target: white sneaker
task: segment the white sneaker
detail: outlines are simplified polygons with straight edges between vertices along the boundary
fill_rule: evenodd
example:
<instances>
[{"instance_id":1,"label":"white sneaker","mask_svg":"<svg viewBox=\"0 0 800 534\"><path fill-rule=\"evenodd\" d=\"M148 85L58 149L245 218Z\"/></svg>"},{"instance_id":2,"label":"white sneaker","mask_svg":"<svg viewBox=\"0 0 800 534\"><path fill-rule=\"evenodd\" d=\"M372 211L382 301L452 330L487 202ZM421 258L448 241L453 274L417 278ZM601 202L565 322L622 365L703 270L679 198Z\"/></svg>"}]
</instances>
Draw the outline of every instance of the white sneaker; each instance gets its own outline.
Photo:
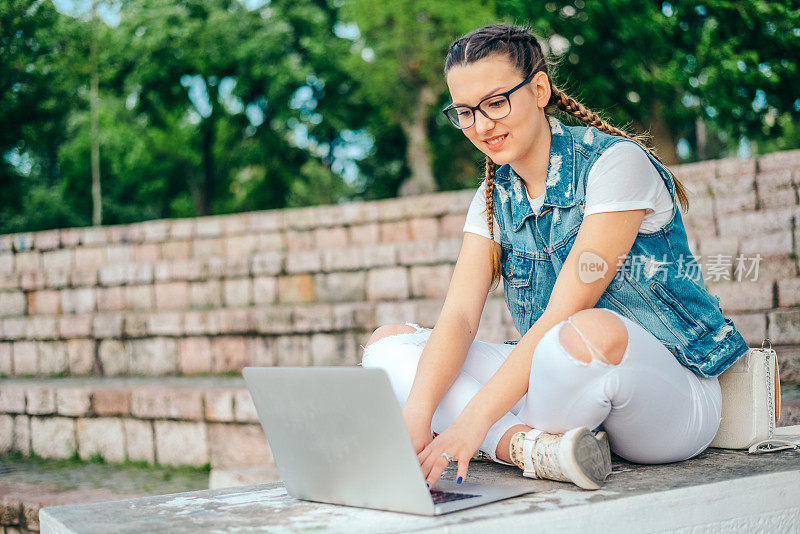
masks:
<instances>
[{"instance_id":1,"label":"white sneaker","mask_svg":"<svg viewBox=\"0 0 800 534\"><path fill-rule=\"evenodd\" d=\"M547 479L572 482L583 489L599 489L611 471L610 451L607 436L597 437L585 427L579 427L562 434L549 434L534 429L525 434L523 449L524 476L531 478Z\"/></svg>"}]
</instances>

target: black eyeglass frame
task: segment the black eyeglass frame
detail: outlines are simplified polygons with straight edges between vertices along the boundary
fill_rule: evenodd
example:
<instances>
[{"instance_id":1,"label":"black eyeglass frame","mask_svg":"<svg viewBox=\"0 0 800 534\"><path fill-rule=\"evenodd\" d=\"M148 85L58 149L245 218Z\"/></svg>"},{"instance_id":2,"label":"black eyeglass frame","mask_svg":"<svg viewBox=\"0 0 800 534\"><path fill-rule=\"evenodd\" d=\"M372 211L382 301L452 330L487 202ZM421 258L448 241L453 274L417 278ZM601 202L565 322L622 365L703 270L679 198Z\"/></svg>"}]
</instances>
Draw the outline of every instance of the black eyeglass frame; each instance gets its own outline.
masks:
<instances>
[{"instance_id":1,"label":"black eyeglass frame","mask_svg":"<svg viewBox=\"0 0 800 534\"><path fill-rule=\"evenodd\" d=\"M451 104L442 110L442 112L447 118L450 123L455 127L462 130L472 127L475 123L475 115L476 111L480 112L488 119L493 121L502 119L511 114L511 108L510 95L514 92L530 82L536 73L534 72L519 84L506 92L490 95L480 101L477 106L459 105ZM507 114L501 117L495 118L489 117L485 111L480 108L483 103L488 100L499 97L500 96L505 97L508 102L509 110ZM465 127L461 127L455 124L451 118L447 114L448 111L457 108L467 108L471 110L473 114L473 123Z\"/></svg>"}]
</instances>

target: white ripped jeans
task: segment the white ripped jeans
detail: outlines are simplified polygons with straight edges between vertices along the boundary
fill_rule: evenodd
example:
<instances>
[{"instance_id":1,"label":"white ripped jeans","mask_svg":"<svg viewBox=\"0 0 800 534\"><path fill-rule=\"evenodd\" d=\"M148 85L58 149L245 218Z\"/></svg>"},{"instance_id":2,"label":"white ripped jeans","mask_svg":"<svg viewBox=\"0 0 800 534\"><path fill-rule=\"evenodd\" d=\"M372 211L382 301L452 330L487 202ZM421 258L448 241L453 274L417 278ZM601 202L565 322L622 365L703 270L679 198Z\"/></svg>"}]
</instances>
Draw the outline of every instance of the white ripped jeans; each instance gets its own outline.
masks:
<instances>
[{"instance_id":1,"label":"white ripped jeans","mask_svg":"<svg viewBox=\"0 0 800 534\"><path fill-rule=\"evenodd\" d=\"M628 345L619 365L610 365L594 359L588 364L573 358L560 343L558 336L563 321L548 330L534 350L528 391L515 406L491 427L480 449L497 461L496 448L503 435L513 426L522 424L551 433L560 433L575 427L604 428L608 434L612 451L624 459L639 463L665 463L688 459L702 452L714 438L720 422L721 408L721 392L717 378L701 378L679 363L663 344L640 325L615 312L624 322L628 332ZM508 344L475 341L470 347L463 368L437 408L432 421L432 430L440 434L453 422L476 393L494 374L514 347ZM418 361L432 330L409 323L417 332L384 337L365 348L362 365L385 369L400 404L405 404L414 379Z\"/></svg>"}]
</instances>

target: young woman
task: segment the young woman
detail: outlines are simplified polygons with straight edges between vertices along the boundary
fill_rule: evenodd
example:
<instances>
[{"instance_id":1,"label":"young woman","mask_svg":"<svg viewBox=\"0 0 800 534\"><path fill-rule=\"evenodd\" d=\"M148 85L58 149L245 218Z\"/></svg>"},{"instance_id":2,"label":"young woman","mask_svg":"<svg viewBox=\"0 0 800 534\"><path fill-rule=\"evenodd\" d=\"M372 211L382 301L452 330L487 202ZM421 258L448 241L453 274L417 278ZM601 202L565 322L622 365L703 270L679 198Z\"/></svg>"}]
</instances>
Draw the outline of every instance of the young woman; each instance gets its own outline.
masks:
<instances>
[{"instance_id":1,"label":"young woman","mask_svg":"<svg viewBox=\"0 0 800 534\"><path fill-rule=\"evenodd\" d=\"M466 477L469 460L482 454L497 462L520 466L525 476L570 481L586 489L599 489L611 469L610 450L633 463L661 463L685 460L702 452L715 436L720 420L721 394L716 376L738 359L749 347L719 306L719 299L709 294L688 244L678 204L688 210L685 189L651 151L553 86L542 50L531 32L517 26L491 25L474 31L452 43L444 70L453 103L443 112L486 157L486 175L468 211L463 242L441 314L432 330L410 324L380 326L368 341L362 364L387 370L427 481L433 486L451 460L458 462L458 483ZM488 292L502 275L505 299L521 338L515 345L474 341ZM567 127L550 114L555 107L588 125Z\"/></svg>"}]
</instances>

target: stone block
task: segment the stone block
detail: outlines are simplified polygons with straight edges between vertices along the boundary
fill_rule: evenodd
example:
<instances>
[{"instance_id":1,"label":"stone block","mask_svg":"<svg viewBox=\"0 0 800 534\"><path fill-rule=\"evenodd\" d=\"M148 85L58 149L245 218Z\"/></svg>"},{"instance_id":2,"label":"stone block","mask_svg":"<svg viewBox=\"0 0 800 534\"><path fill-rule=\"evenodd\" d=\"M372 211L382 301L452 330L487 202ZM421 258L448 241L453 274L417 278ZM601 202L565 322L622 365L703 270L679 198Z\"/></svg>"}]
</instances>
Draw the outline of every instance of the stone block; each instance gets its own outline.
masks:
<instances>
[{"instance_id":1,"label":"stone block","mask_svg":"<svg viewBox=\"0 0 800 534\"><path fill-rule=\"evenodd\" d=\"M127 340L127 351L130 356L130 372L135 375L154 376L170 374L174 373L177 369L178 356L177 351L177 340L170 338L155 337Z\"/></svg>"},{"instance_id":2,"label":"stone block","mask_svg":"<svg viewBox=\"0 0 800 534\"><path fill-rule=\"evenodd\" d=\"M133 259L133 249L131 245L127 244L119 244L117 245L108 245L106 248L106 256L109 264L122 263L130 263Z\"/></svg>"},{"instance_id":3,"label":"stone block","mask_svg":"<svg viewBox=\"0 0 800 534\"><path fill-rule=\"evenodd\" d=\"M316 295L318 300L325 302L358 301L366 300L366 273L360 271L355 272L336 272L328 274L316 274L315 281Z\"/></svg>"},{"instance_id":4,"label":"stone block","mask_svg":"<svg viewBox=\"0 0 800 534\"><path fill-rule=\"evenodd\" d=\"M258 423L259 421L257 413L251 395L247 389L242 389L234 391L234 414L236 422L251 423Z\"/></svg>"},{"instance_id":5,"label":"stone block","mask_svg":"<svg viewBox=\"0 0 800 534\"><path fill-rule=\"evenodd\" d=\"M211 341L212 362L211 373L222 373L234 371L239 371L248 364L248 346L246 338L238 336L220 336L214 337Z\"/></svg>"},{"instance_id":6,"label":"stone block","mask_svg":"<svg viewBox=\"0 0 800 534\"><path fill-rule=\"evenodd\" d=\"M58 374L67 372L68 367L68 360L66 343L62 341L49 341L45 342L38 342L38 373L46 375Z\"/></svg>"},{"instance_id":7,"label":"stone block","mask_svg":"<svg viewBox=\"0 0 800 534\"><path fill-rule=\"evenodd\" d=\"M62 300L61 305L62 313L90 313L95 311L96 300L95 289L91 287L82 287L74 289L66 289L61 291L61 296Z\"/></svg>"},{"instance_id":8,"label":"stone block","mask_svg":"<svg viewBox=\"0 0 800 534\"><path fill-rule=\"evenodd\" d=\"M32 290L43 289L45 286L46 277L44 272L40 270L29 270L21 273L20 278L20 288L28 291Z\"/></svg>"},{"instance_id":9,"label":"stone block","mask_svg":"<svg viewBox=\"0 0 800 534\"><path fill-rule=\"evenodd\" d=\"M789 344L800 344L800 308L793 308L788 310L776 310L769 313L769 323L768 336L774 345Z\"/></svg>"},{"instance_id":10,"label":"stone block","mask_svg":"<svg viewBox=\"0 0 800 534\"><path fill-rule=\"evenodd\" d=\"M13 340L27 339L26 330L28 322L27 317L20 316L22 317L12 317L3 319L0 323L0 331L5 339L10 341Z\"/></svg>"},{"instance_id":11,"label":"stone block","mask_svg":"<svg viewBox=\"0 0 800 534\"><path fill-rule=\"evenodd\" d=\"M156 459L157 463L164 465L188 465L201 466L209 463L208 444L206 427L204 423L199 423L164 421L155 421L154 425L155 429Z\"/></svg>"},{"instance_id":12,"label":"stone block","mask_svg":"<svg viewBox=\"0 0 800 534\"><path fill-rule=\"evenodd\" d=\"M55 393L55 389L51 387L41 386L28 386L25 391L27 412L28 414L37 415L48 415L56 412Z\"/></svg>"},{"instance_id":13,"label":"stone block","mask_svg":"<svg viewBox=\"0 0 800 534\"><path fill-rule=\"evenodd\" d=\"M41 253L38 251L29 250L31 251L20 251L15 254L15 267L18 272L34 271L38 271L42 269Z\"/></svg>"},{"instance_id":14,"label":"stone block","mask_svg":"<svg viewBox=\"0 0 800 534\"><path fill-rule=\"evenodd\" d=\"M314 230L315 246L317 249L336 248L343 248L349 246L348 231L343 227L340 226L332 228L318 228Z\"/></svg>"},{"instance_id":15,"label":"stone block","mask_svg":"<svg viewBox=\"0 0 800 534\"><path fill-rule=\"evenodd\" d=\"M762 340L766 337L767 327L766 314L762 313L743 314L730 314L726 313L734 323L737 330L742 335L749 346L760 346Z\"/></svg>"},{"instance_id":16,"label":"stone block","mask_svg":"<svg viewBox=\"0 0 800 534\"><path fill-rule=\"evenodd\" d=\"M98 271L94 270L89 271L71 270L69 276L69 284L74 287L95 286L98 282Z\"/></svg>"},{"instance_id":17,"label":"stone block","mask_svg":"<svg viewBox=\"0 0 800 534\"><path fill-rule=\"evenodd\" d=\"M196 228L196 218L186 218L184 219L173 219L169 221L169 235L171 240L182 239L189 239L194 237Z\"/></svg>"},{"instance_id":18,"label":"stone block","mask_svg":"<svg viewBox=\"0 0 800 534\"><path fill-rule=\"evenodd\" d=\"M279 366L311 366L310 344L308 336L280 336L276 338L275 344L276 364Z\"/></svg>"},{"instance_id":19,"label":"stone block","mask_svg":"<svg viewBox=\"0 0 800 534\"><path fill-rule=\"evenodd\" d=\"M738 213L733 215L718 217L718 224L720 235L731 237L741 237L766 234L782 231L791 231L793 219L795 215L795 209L791 207L784 207L745 213Z\"/></svg>"},{"instance_id":20,"label":"stone block","mask_svg":"<svg viewBox=\"0 0 800 534\"><path fill-rule=\"evenodd\" d=\"M728 215L734 213L751 211L755 210L757 203L756 197L754 189L741 192L737 191L735 186L730 192L725 191L726 185L720 185L718 190L714 192L714 206L715 212L718 217Z\"/></svg>"},{"instance_id":21,"label":"stone block","mask_svg":"<svg viewBox=\"0 0 800 534\"><path fill-rule=\"evenodd\" d=\"M286 244L286 249L288 252L313 250L315 245L314 235L313 231L300 231L290 230L286 232L285 242Z\"/></svg>"},{"instance_id":22,"label":"stone block","mask_svg":"<svg viewBox=\"0 0 800 534\"><path fill-rule=\"evenodd\" d=\"M319 333L311 336L311 354L312 364L316 366L347 366L353 364L352 358L355 351L356 340L349 334L340 334L336 335L330 334Z\"/></svg>"},{"instance_id":23,"label":"stone block","mask_svg":"<svg viewBox=\"0 0 800 534\"><path fill-rule=\"evenodd\" d=\"M153 286L149 285L134 285L124 287L124 303L125 309L134 310L151 310L154 306L154 295Z\"/></svg>"},{"instance_id":24,"label":"stone block","mask_svg":"<svg viewBox=\"0 0 800 534\"><path fill-rule=\"evenodd\" d=\"M253 315L254 329L260 334L265 334L269 335L289 333L293 331L292 313L291 308L283 306L272 306L255 310Z\"/></svg>"},{"instance_id":25,"label":"stone block","mask_svg":"<svg viewBox=\"0 0 800 534\"><path fill-rule=\"evenodd\" d=\"M284 215L283 211L275 210L270 211L265 211L251 212L246 214L247 222L250 229L260 233L261 232L274 232L284 228Z\"/></svg>"},{"instance_id":26,"label":"stone block","mask_svg":"<svg viewBox=\"0 0 800 534\"><path fill-rule=\"evenodd\" d=\"M406 268L402 267L388 267L390 268L373 269L369 271L367 278L367 299L372 301L381 300L401 300L409 298L409 292L408 273Z\"/></svg>"},{"instance_id":27,"label":"stone block","mask_svg":"<svg viewBox=\"0 0 800 534\"><path fill-rule=\"evenodd\" d=\"M59 415L70 416L84 416L89 413L91 405L91 389L87 387L68 387L60 387L55 390L55 395L56 411Z\"/></svg>"},{"instance_id":28,"label":"stone block","mask_svg":"<svg viewBox=\"0 0 800 534\"><path fill-rule=\"evenodd\" d=\"M14 386L4 385L0 390L0 412L5 413L13 413L22 414L26 413L26 392L24 387L20 386L12 387Z\"/></svg>"},{"instance_id":29,"label":"stone block","mask_svg":"<svg viewBox=\"0 0 800 534\"><path fill-rule=\"evenodd\" d=\"M294 275L280 276L278 279L278 296L279 302L286 303L294 303L309 302L314 299L314 282L313 275L309 274L298 274Z\"/></svg>"},{"instance_id":30,"label":"stone block","mask_svg":"<svg viewBox=\"0 0 800 534\"><path fill-rule=\"evenodd\" d=\"M158 335L179 336L183 335L185 331L184 322L184 316L183 312L177 311L163 311L161 312L155 312L147 314L147 332L151 335Z\"/></svg>"},{"instance_id":31,"label":"stone block","mask_svg":"<svg viewBox=\"0 0 800 534\"><path fill-rule=\"evenodd\" d=\"M375 311L375 319L376 325L396 324L398 323L403 324L408 321L412 323L416 321L413 302L407 301L400 301L396 302L380 302L376 304Z\"/></svg>"},{"instance_id":32,"label":"stone block","mask_svg":"<svg viewBox=\"0 0 800 534\"><path fill-rule=\"evenodd\" d=\"M397 265L397 245L391 244L383 244L372 246L363 247L357 250L360 254L360 267L366 269L374 267L391 266Z\"/></svg>"},{"instance_id":33,"label":"stone block","mask_svg":"<svg viewBox=\"0 0 800 534\"><path fill-rule=\"evenodd\" d=\"M131 263L126 265L126 282L128 285L143 284L151 284L154 279L153 263L157 262L157 258L148 263L147 260L138 260L143 262L141 263Z\"/></svg>"},{"instance_id":34,"label":"stone block","mask_svg":"<svg viewBox=\"0 0 800 534\"><path fill-rule=\"evenodd\" d=\"M74 420L70 418L58 417L45 418L37 417L31 417L31 436L32 452L44 458L63 459L71 457L75 452L77 448Z\"/></svg>"},{"instance_id":35,"label":"stone block","mask_svg":"<svg viewBox=\"0 0 800 534\"><path fill-rule=\"evenodd\" d=\"M61 313L60 306L60 292L57 290L40 290L38 291L32 291L27 294L29 314L57 314Z\"/></svg>"},{"instance_id":36,"label":"stone block","mask_svg":"<svg viewBox=\"0 0 800 534\"><path fill-rule=\"evenodd\" d=\"M14 316L26 314L27 304L25 293L21 291L15 291L13 292L4 292L0 293L0 316Z\"/></svg>"},{"instance_id":37,"label":"stone block","mask_svg":"<svg viewBox=\"0 0 800 534\"><path fill-rule=\"evenodd\" d=\"M184 281L161 283L154 284L155 300L156 308L161 309L183 309L187 307L189 302L188 295L188 283Z\"/></svg>"},{"instance_id":38,"label":"stone block","mask_svg":"<svg viewBox=\"0 0 800 534\"><path fill-rule=\"evenodd\" d=\"M8 454L14 450L14 417L9 415L0 415L0 455Z\"/></svg>"},{"instance_id":39,"label":"stone block","mask_svg":"<svg viewBox=\"0 0 800 534\"><path fill-rule=\"evenodd\" d=\"M86 227L82 229L81 243L85 246L98 245L106 245L109 241L106 228L100 227Z\"/></svg>"},{"instance_id":40,"label":"stone block","mask_svg":"<svg viewBox=\"0 0 800 534\"><path fill-rule=\"evenodd\" d=\"M800 278L792 278L777 281L778 287L778 307L788 307L800 305Z\"/></svg>"},{"instance_id":41,"label":"stone block","mask_svg":"<svg viewBox=\"0 0 800 534\"><path fill-rule=\"evenodd\" d=\"M407 241L412 240L411 228L409 222L410 221L403 220L401 221L388 222L380 224L381 243L389 243Z\"/></svg>"},{"instance_id":42,"label":"stone block","mask_svg":"<svg viewBox=\"0 0 800 534\"><path fill-rule=\"evenodd\" d=\"M103 387L94 390L91 399L91 403L92 409L95 414L100 416L119 415L128 415L130 412L130 399L131 395L130 390L122 388Z\"/></svg>"},{"instance_id":43,"label":"stone block","mask_svg":"<svg viewBox=\"0 0 800 534\"><path fill-rule=\"evenodd\" d=\"M430 241L438 239L439 235L439 227L438 220L433 217L412 218L409 223L411 239L415 241Z\"/></svg>"},{"instance_id":44,"label":"stone block","mask_svg":"<svg viewBox=\"0 0 800 534\"><path fill-rule=\"evenodd\" d=\"M275 366L274 339L258 336L247 338L248 344L249 361L247 365L258 366Z\"/></svg>"},{"instance_id":45,"label":"stone block","mask_svg":"<svg viewBox=\"0 0 800 534\"><path fill-rule=\"evenodd\" d=\"M11 376L14 374L13 369L13 344L10 342L0 342L0 377L4 375Z\"/></svg>"},{"instance_id":46,"label":"stone block","mask_svg":"<svg viewBox=\"0 0 800 534\"><path fill-rule=\"evenodd\" d=\"M33 315L26 318L25 333L25 337L29 339L51 339L55 337L57 333L57 323L56 316Z\"/></svg>"},{"instance_id":47,"label":"stone block","mask_svg":"<svg viewBox=\"0 0 800 534\"><path fill-rule=\"evenodd\" d=\"M59 231L60 235L61 245L63 247L74 247L80 244L81 234L81 229L73 227L74 228L64 228Z\"/></svg>"},{"instance_id":48,"label":"stone block","mask_svg":"<svg viewBox=\"0 0 800 534\"><path fill-rule=\"evenodd\" d=\"M88 419L84 418L78 419L76 425L78 441L78 452L81 459L88 460L97 455L101 456L104 460L114 462L121 462L125 460L125 434L122 419L103 417Z\"/></svg>"},{"instance_id":49,"label":"stone block","mask_svg":"<svg viewBox=\"0 0 800 534\"><path fill-rule=\"evenodd\" d=\"M121 263L111 264L100 269L98 273L98 281L104 286L118 286L123 284L127 281L128 264Z\"/></svg>"},{"instance_id":50,"label":"stone block","mask_svg":"<svg viewBox=\"0 0 800 534\"><path fill-rule=\"evenodd\" d=\"M348 228L349 242L355 245L371 245L379 243L380 237L380 228L378 224L374 223L369 223L367 224L356 225Z\"/></svg>"},{"instance_id":51,"label":"stone block","mask_svg":"<svg viewBox=\"0 0 800 534\"><path fill-rule=\"evenodd\" d=\"M225 240L218 238L212 238L208 239L195 239L193 242L192 258L207 258L225 256Z\"/></svg>"},{"instance_id":52,"label":"stone block","mask_svg":"<svg viewBox=\"0 0 800 534\"><path fill-rule=\"evenodd\" d=\"M361 249L349 247L351 248L333 249L326 249L321 252L323 271L333 271L354 270L358 269L361 263Z\"/></svg>"},{"instance_id":53,"label":"stone block","mask_svg":"<svg viewBox=\"0 0 800 534\"><path fill-rule=\"evenodd\" d=\"M261 233L256 235L256 251L261 252L278 252L286 249L286 241L285 237L282 233L274 232L270 232L268 233Z\"/></svg>"},{"instance_id":54,"label":"stone block","mask_svg":"<svg viewBox=\"0 0 800 534\"><path fill-rule=\"evenodd\" d=\"M211 468L227 468L232 467L269 465L275 463L261 427L257 425L225 424L208 424L208 433Z\"/></svg>"},{"instance_id":55,"label":"stone block","mask_svg":"<svg viewBox=\"0 0 800 534\"><path fill-rule=\"evenodd\" d=\"M64 288L69 285L70 281L69 271L65 270L45 270L45 286L52 288Z\"/></svg>"},{"instance_id":56,"label":"stone block","mask_svg":"<svg viewBox=\"0 0 800 534\"><path fill-rule=\"evenodd\" d=\"M34 234L34 246L40 250L46 250L57 249L61 246L60 239L60 233L57 229L55 230L41 231Z\"/></svg>"},{"instance_id":57,"label":"stone block","mask_svg":"<svg viewBox=\"0 0 800 534\"><path fill-rule=\"evenodd\" d=\"M130 367L130 356L122 341L110 339L105 339L99 341L98 354L103 376L114 376L127 374Z\"/></svg>"},{"instance_id":58,"label":"stone block","mask_svg":"<svg viewBox=\"0 0 800 534\"><path fill-rule=\"evenodd\" d=\"M136 388L131 391L131 413L135 416L141 418L160 418L190 420L203 420L204 412L202 401L203 393L200 388L165 387L161 388L152 387L150 388Z\"/></svg>"},{"instance_id":59,"label":"stone block","mask_svg":"<svg viewBox=\"0 0 800 534\"><path fill-rule=\"evenodd\" d=\"M282 272L285 258L285 254L281 252L274 252L273 251L256 254L251 257L250 270L253 275L276 275Z\"/></svg>"},{"instance_id":60,"label":"stone block","mask_svg":"<svg viewBox=\"0 0 800 534\"><path fill-rule=\"evenodd\" d=\"M252 280L249 278L241 278L239 279L227 279L223 281L223 288L224 302L226 306L240 307L252 304Z\"/></svg>"},{"instance_id":61,"label":"stone block","mask_svg":"<svg viewBox=\"0 0 800 534\"><path fill-rule=\"evenodd\" d=\"M153 423L149 421L143 421L131 419L124 419L123 423L125 434L125 449L129 460L136 461L144 461L150 464L155 464L155 456L153 430Z\"/></svg>"},{"instance_id":62,"label":"stone block","mask_svg":"<svg viewBox=\"0 0 800 534\"><path fill-rule=\"evenodd\" d=\"M277 278L270 276L258 276L252 279L253 287L253 302L257 305L274 303L277 296Z\"/></svg>"},{"instance_id":63,"label":"stone block","mask_svg":"<svg viewBox=\"0 0 800 534\"><path fill-rule=\"evenodd\" d=\"M223 301L222 292L222 281L213 279L204 281L192 282L189 285L189 303L192 307L199 308L205 308L218 307L222 306Z\"/></svg>"},{"instance_id":64,"label":"stone block","mask_svg":"<svg viewBox=\"0 0 800 534\"><path fill-rule=\"evenodd\" d=\"M256 236L252 235L235 235L227 238L227 244L226 242L228 256L234 258L248 258L251 254L257 250L257 243Z\"/></svg>"},{"instance_id":65,"label":"stone block","mask_svg":"<svg viewBox=\"0 0 800 534\"><path fill-rule=\"evenodd\" d=\"M247 232L249 228L248 219L245 214L231 214L233 215L222 216L218 217L222 227L222 234L229 236L243 234Z\"/></svg>"},{"instance_id":66,"label":"stone block","mask_svg":"<svg viewBox=\"0 0 800 534\"><path fill-rule=\"evenodd\" d=\"M122 313L116 312L113 313L110 312L106 313L94 315L92 328L93 334L95 338L117 338L122 337L124 316Z\"/></svg>"},{"instance_id":67,"label":"stone block","mask_svg":"<svg viewBox=\"0 0 800 534\"><path fill-rule=\"evenodd\" d=\"M196 219L196 235L199 237L217 237L222 235L222 226L220 217L212 216L202 217Z\"/></svg>"},{"instance_id":68,"label":"stone block","mask_svg":"<svg viewBox=\"0 0 800 534\"><path fill-rule=\"evenodd\" d=\"M422 326L431 327L435 324L441 311L443 303L443 299L423 299L413 301L415 322Z\"/></svg>"},{"instance_id":69,"label":"stone block","mask_svg":"<svg viewBox=\"0 0 800 534\"><path fill-rule=\"evenodd\" d=\"M31 418L25 415L19 415L14 418L14 450L21 452L24 456L29 456L31 452Z\"/></svg>"},{"instance_id":70,"label":"stone block","mask_svg":"<svg viewBox=\"0 0 800 534\"><path fill-rule=\"evenodd\" d=\"M788 151L783 151L762 155L757 158L757 166L758 172L773 172L787 169L800 167L800 150L792 150Z\"/></svg>"},{"instance_id":71,"label":"stone block","mask_svg":"<svg viewBox=\"0 0 800 534\"><path fill-rule=\"evenodd\" d=\"M95 363L95 340L91 339L70 339L66 341L67 359L67 363L70 375L87 375L94 373Z\"/></svg>"},{"instance_id":72,"label":"stone block","mask_svg":"<svg viewBox=\"0 0 800 534\"><path fill-rule=\"evenodd\" d=\"M19 341L14 343L13 350L13 362L14 371L16 376L25 375L31 375L37 373L37 347L36 342L30 341Z\"/></svg>"},{"instance_id":73,"label":"stone block","mask_svg":"<svg viewBox=\"0 0 800 534\"><path fill-rule=\"evenodd\" d=\"M301 251L290 251L286 256L285 271L290 274L301 273L318 272L322 270L322 260L319 250Z\"/></svg>"},{"instance_id":74,"label":"stone block","mask_svg":"<svg viewBox=\"0 0 800 534\"><path fill-rule=\"evenodd\" d=\"M120 311L126 309L125 294L126 287L116 286L116 287L98 288L96 293L97 301L97 308L99 312L108 311Z\"/></svg>"},{"instance_id":75,"label":"stone block","mask_svg":"<svg viewBox=\"0 0 800 534\"><path fill-rule=\"evenodd\" d=\"M142 337L149 334L148 327L148 320L151 314L145 313L126 313L124 319L124 333L126 337Z\"/></svg>"},{"instance_id":76,"label":"stone block","mask_svg":"<svg viewBox=\"0 0 800 534\"><path fill-rule=\"evenodd\" d=\"M105 266L106 261L105 254L105 249L102 247L82 247L74 249L73 264L76 271L97 271Z\"/></svg>"},{"instance_id":77,"label":"stone block","mask_svg":"<svg viewBox=\"0 0 800 534\"><path fill-rule=\"evenodd\" d=\"M160 255L163 259L168 261L183 260L187 260L191 257L192 249L191 241L187 240L175 240L169 241L160 244Z\"/></svg>"},{"instance_id":78,"label":"stone block","mask_svg":"<svg viewBox=\"0 0 800 534\"><path fill-rule=\"evenodd\" d=\"M217 313L219 320L219 334L233 334L237 333L242 334L252 331L252 319L250 309L219 309Z\"/></svg>"},{"instance_id":79,"label":"stone block","mask_svg":"<svg viewBox=\"0 0 800 534\"><path fill-rule=\"evenodd\" d=\"M438 253L438 242L434 241L424 241L418 242L397 243L397 252L398 262L403 265L430 264L437 263Z\"/></svg>"},{"instance_id":80,"label":"stone block","mask_svg":"<svg viewBox=\"0 0 800 534\"><path fill-rule=\"evenodd\" d=\"M234 394L236 390L230 389L221 389L215 388L206 391L204 395L205 419L209 421L222 422L230 422L234 421Z\"/></svg>"},{"instance_id":81,"label":"stone block","mask_svg":"<svg viewBox=\"0 0 800 534\"><path fill-rule=\"evenodd\" d=\"M5 273L13 273L15 269L14 268L14 254L10 252L0 252L0 272Z\"/></svg>"},{"instance_id":82,"label":"stone block","mask_svg":"<svg viewBox=\"0 0 800 534\"><path fill-rule=\"evenodd\" d=\"M308 305L295 307L293 311L293 328L295 332L311 332L327 330L331 330L333 325L332 318L332 307L328 304L310 304Z\"/></svg>"},{"instance_id":83,"label":"stone block","mask_svg":"<svg viewBox=\"0 0 800 534\"><path fill-rule=\"evenodd\" d=\"M740 253L751 257L759 253L762 257L767 256L785 256L793 251L792 232L789 230L775 232L743 238L741 241Z\"/></svg>"},{"instance_id":84,"label":"stone block","mask_svg":"<svg viewBox=\"0 0 800 534\"><path fill-rule=\"evenodd\" d=\"M452 267L448 264L430 266L413 266L410 268L411 288L411 293L413 297L425 298L442 297L446 295L452 275Z\"/></svg>"},{"instance_id":85,"label":"stone block","mask_svg":"<svg viewBox=\"0 0 800 534\"><path fill-rule=\"evenodd\" d=\"M151 220L140 223L143 233L144 240L149 243L162 242L166 240L169 234L170 228L170 222L167 220Z\"/></svg>"},{"instance_id":86,"label":"stone block","mask_svg":"<svg viewBox=\"0 0 800 534\"><path fill-rule=\"evenodd\" d=\"M375 329L374 303L368 302L357 302L353 303L340 303L332 305L333 325L333 330L347 330L371 328Z\"/></svg>"},{"instance_id":87,"label":"stone block","mask_svg":"<svg viewBox=\"0 0 800 534\"><path fill-rule=\"evenodd\" d=\"M188 311L184 314L185 328L186 335L210 335L218 334L220 329L219 315L215 309L208 311Z\"/></svg>"},{"instance_id":88,"label":"stone block","mask_svg":"<svg viewBox=\"0 0 800 534\"><path fill-rule=\"evenodd\" d=\"M212 357L211 342L208 337L193 337L186 337L178 339L178 365L180 373L186 375L201 373L210 373L212 366Z\"/></svg>"},{"instance_id":89,"label":"stone block","mask_svg":"<svg viewBox=\"0 0 800 534\"><path fill-rule=\"evenodd\" d=\"M794 188L786 188L788 189L768 190L763 192L759 191L758 198L758 202L760 210L768 210L797 205L797 193Z\"/></svg>"}]
</instances>

